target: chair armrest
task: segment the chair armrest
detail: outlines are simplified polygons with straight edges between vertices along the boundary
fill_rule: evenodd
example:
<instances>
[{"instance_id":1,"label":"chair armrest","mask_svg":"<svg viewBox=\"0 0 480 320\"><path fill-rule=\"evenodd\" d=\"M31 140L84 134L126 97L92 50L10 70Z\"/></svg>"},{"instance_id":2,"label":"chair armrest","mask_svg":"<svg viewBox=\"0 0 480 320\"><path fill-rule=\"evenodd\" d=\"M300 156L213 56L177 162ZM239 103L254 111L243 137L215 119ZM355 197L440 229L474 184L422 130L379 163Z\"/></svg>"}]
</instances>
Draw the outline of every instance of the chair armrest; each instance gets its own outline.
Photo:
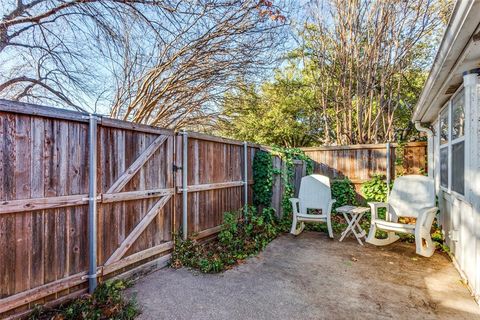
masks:
<instances>
[{"instance_id":1,"label":"chair armrest","mask_svg":"<svg viewBox=\"0 0 480 320\"><path fill-rule=\"evenodd\" d=\"M298 198L290 198L289 201L291 202L292 206L292 212L294 215L299 214L299 209L298 205L300 201Z\"/></svg>"},{"instance_id":2,"label":"chair armrest","mask_svg":"<svg viewBox=\"0 0 480 320\"><path fill-rule=\"evenodd\" d=\"M436 207L430 207L432 208L427 208L420 213L417 218L416 223L416 228L421 227L425 228L429 233L432 224L437 212L438 212L438 208Z\"/></svg>"},{"instance_id":3,"label":"chair armrest","mask_svg":"<svg viewBox=\"0 0 480 320\"><path fill-rule=\"evenodd\" d=\"M326 211L327 216L330 216L332 211L333 204L336 203L336 199L331 199L329 202L327 209L327 213Z\"/></svg>"},{"instance_id":4,"label":"chair armrest","mask_svg":"<svg viewBox=\"0 0 480 320\"><path fill-rule=\"evenodd\" d=\"M388 204L383 202L368 202L369 205L371 209L371 219L372 221L379 218L377 212L379 208L388 208Z\"/></svg>"}]
</instances>

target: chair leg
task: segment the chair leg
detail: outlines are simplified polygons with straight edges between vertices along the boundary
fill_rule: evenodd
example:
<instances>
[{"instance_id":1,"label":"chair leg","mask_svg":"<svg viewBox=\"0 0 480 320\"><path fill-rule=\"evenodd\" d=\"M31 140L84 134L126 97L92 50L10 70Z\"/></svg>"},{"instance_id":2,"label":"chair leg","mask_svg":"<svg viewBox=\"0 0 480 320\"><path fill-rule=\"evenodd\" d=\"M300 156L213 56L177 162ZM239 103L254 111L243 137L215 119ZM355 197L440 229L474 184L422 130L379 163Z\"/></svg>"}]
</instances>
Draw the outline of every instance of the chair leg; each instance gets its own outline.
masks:
<instances>
[{"instance_id":1,"label":"chair leg","mask_svg":"<svg viewBox=\"0 0 480 320\"><path fill-rule=\"evenodd\" d=\"M303 222L301 220L300 225L297 229L297 224L298 222L296 217L294 214L292 221L292 225L290 233L294 235L299 235L303 230L305 226Z\"/></svg>"},{"instance_id":2,"label":"chair leg","mask_svg":"<svg viewBox=\"0 0 480 320\"><path fill-rule=\"evenodd\" d=\"M329 216L327 219L327 227L329 236L332 240L334 238L332 228L331 219Z\"/></svg>"},{"instance_id":3,"label":"chair leg","mask_svg":"<svg viewBox=\"0 0 480 320\"><path fill-rule=\"evenodd\" d=\"M380 239L376 238L376 235L377 227L375 223L371 223L370 229L366 242L377 246L383 246L388 245L400 239L400 237L393 232L387 232L387 238L385 239Z\"/></svg>"},{"instance_id":4,"label":"chair leg","mask_svg":"<svg viewBox=\"0 0 480 320\"><path fill-rule=\"evenodd\" d=\"M292 224L290 233L295 235L296 233L295 234L296 229L297 221L296 215L294 213L292 220Z\"/></svg>"},{"instance_id":5,"label":"chair leg","mask_svg":"<svg viewBox=\"0 0 480 320\"><path fill-rule=\"evenodd\" d=\"M430 257L434 254L435 250L435 245L431 238L430 232L428 232L422 228L418 233L417 231L415 235L416 249L416 253L419 255L426 257ZM424 243L425 240L425 245Z\"/></svg>"}]
</instances>

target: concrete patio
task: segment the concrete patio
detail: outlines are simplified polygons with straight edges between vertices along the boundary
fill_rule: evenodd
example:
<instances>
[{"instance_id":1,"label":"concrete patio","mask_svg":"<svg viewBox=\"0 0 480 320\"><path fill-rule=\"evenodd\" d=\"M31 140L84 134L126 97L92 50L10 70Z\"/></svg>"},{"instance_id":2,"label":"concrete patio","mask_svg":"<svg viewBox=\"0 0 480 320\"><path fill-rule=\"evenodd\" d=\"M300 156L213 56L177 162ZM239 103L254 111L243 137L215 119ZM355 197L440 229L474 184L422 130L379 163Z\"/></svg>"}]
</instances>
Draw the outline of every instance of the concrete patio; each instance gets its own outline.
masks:
<instances>
[{"instance_id":1,"label":"concrete patio","mask_svg":"<svg viewBox=\"0 0 480 320\"><path fill-rule=\"evenodd\" d=\"M148 275L128 290L128 295L135 296L143 312L139 319L361 319L480 319L480 308L473 300L447 256L439 253L428 259L415 255L414 244L398 243L387 247L379 248L368 245L361 248L353 238L338 243L338 235L333 242L323 233L305 232L299 236L283 235L274 241L257 257L249 259L243 264L219 275L209 275L199 274L186 269L176 270L167 268Z\"/></svg>"}]
</instances>

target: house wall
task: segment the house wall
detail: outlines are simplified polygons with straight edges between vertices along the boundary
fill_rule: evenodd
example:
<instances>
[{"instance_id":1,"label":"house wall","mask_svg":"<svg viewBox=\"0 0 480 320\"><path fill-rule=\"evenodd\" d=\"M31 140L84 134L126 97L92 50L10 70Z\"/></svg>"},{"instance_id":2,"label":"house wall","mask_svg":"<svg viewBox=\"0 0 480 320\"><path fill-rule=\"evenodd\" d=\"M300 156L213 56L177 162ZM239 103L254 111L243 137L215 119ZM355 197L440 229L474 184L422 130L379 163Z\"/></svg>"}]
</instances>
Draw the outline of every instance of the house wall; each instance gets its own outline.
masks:
<instances>
[{"instance_id":1,"label":"house wall","mask_svg":"<svg viewBox=\"0 0 480 320\"><path fill-rule=\"evenodd\" d=\"M477 75L464 75L465 103L465 194L461 195L440 186L440 125L438 120L433 124L435 129L434 144L434 175L440 211L439 222L444 232L446 242L449 247L454 258L454 262L478 301L480 296L480 249L480 126L479 122L480 106L480 82ZM449 175L451 181L452 175L451 168Z\"/></svg>"}]
</instances>

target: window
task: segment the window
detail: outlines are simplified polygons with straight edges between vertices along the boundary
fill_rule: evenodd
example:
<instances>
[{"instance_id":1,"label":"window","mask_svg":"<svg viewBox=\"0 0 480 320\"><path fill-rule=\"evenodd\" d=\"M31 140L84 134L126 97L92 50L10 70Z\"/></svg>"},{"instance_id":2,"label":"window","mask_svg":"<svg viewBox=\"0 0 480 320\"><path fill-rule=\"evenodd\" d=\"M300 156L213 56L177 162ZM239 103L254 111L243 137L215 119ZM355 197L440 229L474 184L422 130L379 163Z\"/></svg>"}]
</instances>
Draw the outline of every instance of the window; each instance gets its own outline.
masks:
<instances>
[{"instance_id":1,"label":"window","mask_svg":"<svg viewBox=\"0 0 480 320\"><path fill-rule=\"evenodd\" d=\"M442 187L448 188L449 172L448 174L449 160L448 153L449 147L448 149L449 133L449 103L444 108L440 115L439 123L440 145L441 143L440 150L440 182Z\"/></svg>"},{"instance_id":2,"label":"window","mask_svg":"<svg viewBox=\"0 0 480 320\"><path fill-rule=\"evenodd\" d=\"M445 147L440 149L440 182L442 187L447 188L448 188L448 148Z\"/></svg>"},{"instance_id":3,"label":"window","mask_svg":"<svg viewBox=\"0 0 480 320\"><path fill-rule=\"evenodd\" d=\"M464 104L464 92L463 90L458 94L456 95L453 101L452 110L452 140L459 138L464 136L464 125L465 121Z\"/></svg>"},{"instance_id":4,"label":"window","mask_svg":"<svg viewBox=\"0 0 480 320\"><path fill-rule=\"evenodd\" d=\"M463 195L465 191L465 104L464 91L462 88L444 108L439 117L440 153L440 183L443 188L453 191L459 194Z\"/></svg>"},{"instance_id":5,"label":"window","mask_svg":"<svg viewBox=\"0 0 480 320\"><path fill-rule=\"evenodd\" d=\"M465 154L464 145L465 141L462 141L452 145L452 184L451 189L456 192L463 195L464 193L464 188L465 184L464 179L464 170Z\"/></svg>"}]
</instances>

